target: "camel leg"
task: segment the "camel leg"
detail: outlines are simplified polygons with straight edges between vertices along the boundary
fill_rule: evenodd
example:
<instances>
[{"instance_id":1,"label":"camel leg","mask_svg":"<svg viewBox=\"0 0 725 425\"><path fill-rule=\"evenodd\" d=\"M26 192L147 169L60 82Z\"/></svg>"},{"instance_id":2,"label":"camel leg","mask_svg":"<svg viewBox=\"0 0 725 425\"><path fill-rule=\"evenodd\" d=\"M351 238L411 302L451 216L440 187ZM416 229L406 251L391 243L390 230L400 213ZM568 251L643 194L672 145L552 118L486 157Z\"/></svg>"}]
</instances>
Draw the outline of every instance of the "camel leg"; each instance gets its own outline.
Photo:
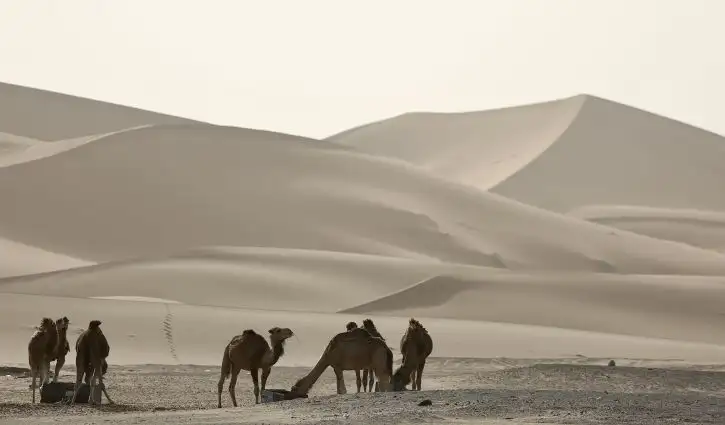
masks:
<instances>
[{"instance_id":1,"label":"camel leg","mask_svg":"<svg viewBox=\"0 0 725 425\"><path fill-rule=\"evenodd\" d=\"M357 393L359 393L361 389L362 382L360 372L361 371L356 369L355 371L356 379L356 383ZM366 372L365 369L364 372Z\"/></svg>"},{"instance_id":2,"label":"camel leg","mask_svg":"<svg viewBox=\"0 0 725 425\"><path fill-rule=\"evenodd\" d=\"M71 406L75 404L75 402L77 395L78 390L81 385L83 378L83 377L85 370L83 367L79 367L77 363L76 370L77 368L76 377L76 381L74 386L74 390L70 403Z\"/></svg>"},{"instance_id":3,"label":"camel leg","mask_svg":"<svg viewBox=\"0 0 725 425\"><path fill-rule=\"evenodd\" d=\"M40 366L40 384L41 392L43 387L43 386L48 383L49 379L49 362L42 362Z\"/></svg>"},{"instance_id":4,"label":"camel leg","mask_svg":"<svg viewBox=\"0 0 725 425\"><path fill-rule=\"evenodd\" d=\"M65 362L65 358L63 357L59 357L56 361L54 377L52 382L54 383L58 382L59 373Z\"/></svg>"},{"instance_id":5,"label":"camel leg","mask_svg":"<svg viewBox=\"0 0 725 425\"><path fill-rule=\"evenodd\" d=\"M111 398L109 396L105 387L105 383L103 381L103 375L102 372L99 376L99 384L103 394L104 394L109 404L115 404Z\"/></svg>"},{"instance_id":6,"label":"camel leg","mask_svg":"<svg viewBox=\"0 0 725 425\"><path fill-rule=\"evenodd\" d=\"M265 393L264 392L266 388L266 383L271 372L271 367L267 367L262 369L261 384L261 393Z\"/></svg>"},{"instance_id":7,"label":"camel leg","mask_svg":"<svg viewBox=\"0 0 725 425\"><path fill-rule=\"evenodd\" d=\"M229 393L234 407L237 407L237 403L235 393L235 388L237 380L238 375L241 369L237 365L232 365L231 376L229 386Z\"/></svg>"},{"instance_id":8,"label":"camel leg","mask_svg":"<svg viewBox=\"0 0 725 425\"><path fill-rule=\"evenodd\" d=\"M373 391L373 384L375 384L375 390L377 393L378 389L378 385L375 381L374 373L373 372L371 368L369 374L370 375L369 386L369 387L368 391L371 392Z\"/></svg>"},{"instance_id":9,"label":"camel leg","mask_svg":"<svg viewBox=\"0 0 725 425\"><path fill-rule=\"evenodd\" d=\"M337 393L340 394L346 394L346 387L344 381L343 370L335 367L334 372L336 376L337 386Z\"/></svg>"},{"instance_id":10,"label":"camel leg","mask_svg":"<svg viewBox=\"0 0 725 425\"><path fill-rule=\"evenodd\" d=\"M95 405L95 400L94 396L95 394L96 388L98 385L98 380L97 369L98 368L94 367L92 376L90 382L89 396L89 400L88 404L91 405Z\"/></svg>"},{"instance_id":11,"label":"camel leg","mask_svg":"<svg viewBox=\"0 0 725 425\"><path fill-rule=\"evenodd\" d=\"M369 370L370 369L363 369L362 374L362 383L363 391L367 392L368 391L367 386L368 388Z\"/></svg>"},{"instance_id":12,"label":"camel leg","mask_svg":"<svg viewBox=\"0 0 725 425\"><path fill-rule=\"evenodd\" d=\"M31 383L32 393L32 403L35 404L36 400L35 393L36 388L37 370L36 368L31 368L31 375L32 379Z\"/></svg>"},{"instance_id":13,"label":"camel leg","mask_svg":"<svg viewBox=\"0 0 725 425\"><path fill-rule=\"evenodd\" d=\"M89 391L89 405L94 405L96 404L95 395L98 385L98 378L94 375L91 379L91 383Z\"/></svg>"},{"instance_id":14,"label":"camel leg","mask_svg":"<svg viewBox=\"0 0 725 425\"><path fill-rule=\"evenodd\" d=\"M425 365L425 360L422 360L418 365L416 372L416 386L418 391L422 390L421 389L421 386L422 376Z\"/></svg>"},{"instance_id":15,"label":"camel leg","mask_svg":"<svg viewBox=\"0 0 725 425\"><path fill-rule=\"evenodd\" d=\"M260 392L259 387L259 382L258 369L256 368L251 368L250 373L251 374L254 388L253 390L255 397L255 404L259 404L259 396Z\"/></svg>"},{"instance_id":16,"label":"camel leg","mask_svg":"<svg viewBox=\"0 0 725 425\"><path fill-rule=\"evenodd\" d=\"M221 395L223 390L224 383L226 378L226 374L223 370L220 377L220 378L218 382L218 408L222 407L221 399Z\"/></svg>"}]
</instances>

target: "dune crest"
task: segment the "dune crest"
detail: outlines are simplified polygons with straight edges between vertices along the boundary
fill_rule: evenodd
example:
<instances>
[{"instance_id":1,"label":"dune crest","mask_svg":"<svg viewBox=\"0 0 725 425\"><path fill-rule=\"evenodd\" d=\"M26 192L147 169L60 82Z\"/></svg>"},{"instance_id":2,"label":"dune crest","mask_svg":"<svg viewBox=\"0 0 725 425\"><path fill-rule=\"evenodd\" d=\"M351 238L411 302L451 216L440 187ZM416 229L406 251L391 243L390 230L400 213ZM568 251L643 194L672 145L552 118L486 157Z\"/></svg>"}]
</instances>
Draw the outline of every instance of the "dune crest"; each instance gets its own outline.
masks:
<instances>
[{"instance_id":1,"label":"dune crest","mask_svg":"<svg viewBox=\"0 0 725 425\"><path fill-rule=\"evenodd\" d=\"M725 198L714 195L725 179L725 138L671 119L590 95L580 95L556 101L501 109L462 113L423 113L407 114L333 135L328 140L373 154L401 159L448 179L502 195L532 205L560 212L591 204L621 204L671 208L692 208L725 211Z\"/></svg>"},{"instance_id":2,"label":"dune crest","mask_svg":"<svg viewBox=\"0 0 725 425\"><path fill-rule=\"evenodd\" d=\"M425 316L546 326L587 331L717 344L725 345L725 338L719 331L725 324L721 306L725 299L725 277L622 275L594 273L519 273L502 271L482 278L464 278L443 275L431 278L384 297L341 311L348 314L369 314L399 316Z\"/></svg>"},{"instance_id":3,"label":"dune crest","mask_svg":"<svg viewBox=\"0 0 725 425\"><path fill-rule=\"evenodd\" d=\"M77 268L93 265L93 262L52 252L6 239L0 237L0 283L2 278L13 277L68 269Z\"/></svg>"},{"instance_id":4,"label":"dune crest","mask_svg":"<svg viewBox=\"0 0 725 425\"><path fill-rule=\"evenodd\" d=\"M490 189L524 167L552 145L570 125L576 117L585 100L582 95L569 98L517 107L504 108L477 112L447 113L411 113L358 127L336 134L324 139L341 145L353 147L360 151L404 160L433 173L461 183L469 184L481 189Z\"/></svg>"},{"instance_id":5,"label":"dune crest","mask_svg":"<svg viewBox=\"0 0 725 425\"><path fill-rule=\"evenodd\" d=\"M202 122L105 102L39 89L0 82L0 131L43 141L53 141L78 138L118 131L141 125L158 124L191 123L203 124Z\"/></svg>"}]
</instances>

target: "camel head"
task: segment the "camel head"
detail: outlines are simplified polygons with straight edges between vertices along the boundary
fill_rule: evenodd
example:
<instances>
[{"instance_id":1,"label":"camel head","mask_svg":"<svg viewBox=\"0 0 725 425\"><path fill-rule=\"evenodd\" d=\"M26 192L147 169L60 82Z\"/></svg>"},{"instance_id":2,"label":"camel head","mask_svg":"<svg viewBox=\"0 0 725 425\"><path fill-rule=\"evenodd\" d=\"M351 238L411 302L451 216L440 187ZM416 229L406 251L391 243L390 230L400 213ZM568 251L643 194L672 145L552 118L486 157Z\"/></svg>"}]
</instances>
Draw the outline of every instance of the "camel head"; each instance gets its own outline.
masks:
<instances>
[{"instance_id":1,"label":"camel head","mask_svg":"<svg viewBox=\"0 0 725 425\"><path fill-rule=\"evenodd\" d=\"M358 328L357 324L353 321L346 323L346 330L350 331L350 330Z\"/></svg>"},{"instance_id":2,"label":"camel head","mask_svg":"<svg viewBox=\"0 0 725 425\"><path fill-rule=\"evenodd\" d=\"M288 328L284 328L274 327L268 330L270 336L270 340L274 342L283 342L290 337L294 336L294 332Z\"/></svg>"},{"instance_id":3,"label":"camel head","mask_svg":"<svg viewBox=\"0 0 725 425\"><path fill-rule=\"evenodd\" d=\"M69 322L68 318L64 316L64 317L61 318L55 321L55 325L57 330L60 331L67 331Z\"/></svg>"},{"instance_id":4,"label":"camel head","mask_svg":"<svg viewBox=\"0 0 725 425\"><path fill-rule=\"evenodd\" d=\"M403 373L402 367L398 367L398 368L393 375L391 379L392 389L394 391L407 391L406 386L410 384L411 380L410 379L410 373Z\"/></svg>"}]
</instances>

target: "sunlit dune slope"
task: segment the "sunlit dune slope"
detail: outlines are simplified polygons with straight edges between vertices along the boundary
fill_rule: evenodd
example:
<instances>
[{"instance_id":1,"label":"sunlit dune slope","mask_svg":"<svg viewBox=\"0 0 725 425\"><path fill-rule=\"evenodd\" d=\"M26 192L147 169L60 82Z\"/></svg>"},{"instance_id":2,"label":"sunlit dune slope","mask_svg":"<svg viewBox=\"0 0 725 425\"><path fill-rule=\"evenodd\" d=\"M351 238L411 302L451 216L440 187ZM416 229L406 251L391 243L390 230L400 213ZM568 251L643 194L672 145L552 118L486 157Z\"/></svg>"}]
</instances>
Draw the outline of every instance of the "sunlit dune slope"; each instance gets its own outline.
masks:
<instances>
[{"instance_id":1,"label":"sunlit dune slope","mask_svg":"<svg viewBox=\"0 0 725 425\"><path fill-rule=\"evenodd\" d=\"M55 155L0 169L0 196L11 207L0 209L0 235L36 247L98 262L161 255L194 247L214 245L272 247L351 252L519 269L583 270L650 273L722 274L725 270L723 255L671 242L661 241L620 231L532 208L514 201L441 179L401 163L355 152L333 144L274 133L226 127L190 125L151 126L113 134Z\"/></svg>"}]
</instances>

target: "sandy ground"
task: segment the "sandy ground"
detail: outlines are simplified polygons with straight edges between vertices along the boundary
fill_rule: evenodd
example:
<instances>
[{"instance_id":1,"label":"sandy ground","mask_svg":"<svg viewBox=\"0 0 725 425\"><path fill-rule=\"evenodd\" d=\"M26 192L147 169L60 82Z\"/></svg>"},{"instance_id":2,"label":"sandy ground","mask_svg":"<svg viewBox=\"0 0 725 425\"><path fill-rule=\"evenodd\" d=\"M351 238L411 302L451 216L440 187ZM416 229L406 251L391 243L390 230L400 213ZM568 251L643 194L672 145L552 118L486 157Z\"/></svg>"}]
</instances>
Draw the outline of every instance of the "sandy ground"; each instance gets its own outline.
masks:
<instances>
[{"instance_id":1,"label":"sandy ground","mask_svg":"<svg viewBox=\"0 0 725 425\"><path fill-rule=\"evenodd\" d=\"M649 424L684 423L717 424L725 418L725 392L721 384L725 376L725 365L697 366L669 365L663 362L621 360L618 366L608 368L606 359L562 359L549 361L501 359L446 359L434 358L427 364L422 392L355 394L354 373L346 372L347 395L335 395L334 375L329 369L310 393L311 398L254 406L249 375L241 375L236 389L240 408L232 409L226 387L222 395L223 410L216 409L217 367L145 365L141 366L113 366L107 380L107 389L117 405L105 405L99 409L88 406L29 405L29 379L19 371L3 371L16 376L0 380L0 422L57 423L111 423L124 424L157 423L221 424L230 423L348 424L363 423L390 424L412 423L508 423ZM275 368L270 379L270 388L287 388L309 369L280 367ZM63 380L71 379L71 368L62 372ZM432 401L431 406L418 406L425 399Z\"/></svg>"},{"instance_id":2,"label":"sandy ground","mask_svg":"<svg viewBox=\"0 0 725 425\"><path fill-rule=\"evenodd\" d=\"M0 366L27 368L27 342L42 317L68 317L71 344L90 320L99 319L110 344L108 388L118 404L101 408L29 405L28 379L8 368L0 381L0 421L33 423L441 423L725 423L721 365L725 364L725 197L725 138L612 101L585 95L519 107L461 113L411 113L351 129L323 140L254 129L220 126L0 82L0 298ZM218 368L225 343L247 328L264 334L275 325L294 329L269 385L287 388L316 362L330 338L352 320L373 319L400 363L399 342L412 315L421 321L435 341L422 392L335 395L329 370L308 399L252 407L249 378L239 382L240 409L214 409ZM64 373L71 373L75 353L70 353ZM603 367L611 357L617 360L616 368Z\"/></svg>"},{"instance_id":3,"label":"sandy ground","mask_svg":"<svg viewBox=\"0 0 725 425\"><path fill-rule=\"evenodd\" d=\"M7 422L18 419L34 423L78 423L114 423L127 424L150 423L289 423L293 424L320 423L376 423L380 424L417 423L459 423L504 420L516 423L599 423L606 424L629 423L721 423L725 415L725 392L721 384L725 376L725 365L697 366L675 366L649 361L620 361L634 366L602 366L606 359L562 359L555 361L496 359L435 359L427 365L422 392L355 394L354 373L346 372L347 395L335 396L334 375L328 369L306 400L297 400L254 406L249 375L242 375L237 387L240 408L216 409L216 385L218 368L211 366L114 366L107 380L107 387L116 405L104 405L100 410L89 406L29 405L28 377L5 377L0 388L3 403L0 407L0 421ZM269 388L287 388L309 369L280 367L273 370ZM225 385L221 403L228 407L231 403ZM417 406L426 399L433 403L429 406ZM22 372L12 371L11 375L24 376Z\"/></svg>"}]
</instances>

